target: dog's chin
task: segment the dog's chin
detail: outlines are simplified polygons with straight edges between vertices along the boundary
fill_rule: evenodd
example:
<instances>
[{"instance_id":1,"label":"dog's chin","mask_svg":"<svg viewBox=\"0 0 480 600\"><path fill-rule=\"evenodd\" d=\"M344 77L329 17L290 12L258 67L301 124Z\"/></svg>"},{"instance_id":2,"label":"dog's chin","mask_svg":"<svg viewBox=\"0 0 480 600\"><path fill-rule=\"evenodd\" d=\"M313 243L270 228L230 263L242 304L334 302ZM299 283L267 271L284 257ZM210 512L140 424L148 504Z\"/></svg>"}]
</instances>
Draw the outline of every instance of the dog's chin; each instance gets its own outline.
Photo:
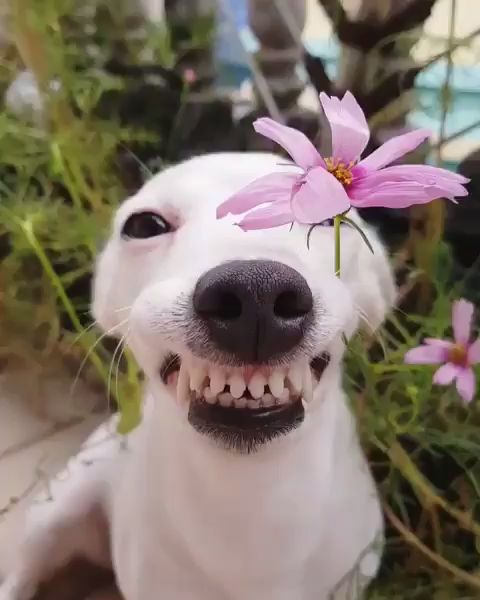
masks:
<instances>
[{"instance_id":1,"label":"dog's chin","mask_svg":"<svg viewBox=\"0 0 480 600\"><path fill-rule=\"evenodd\" d=\"M314 390L330 360L330 355L326 351L312 360L305 359L286 366L250 366L228 367L204 360L194 359L190 356L183 360L178 354L169 354L161 365L159 377L180 403L188 405L188 421L196 431L209 437L225 449L243 453L253 452L265 444L298 428L304 420L306 408L312 399Z\"/></svg>"}]
</instances>

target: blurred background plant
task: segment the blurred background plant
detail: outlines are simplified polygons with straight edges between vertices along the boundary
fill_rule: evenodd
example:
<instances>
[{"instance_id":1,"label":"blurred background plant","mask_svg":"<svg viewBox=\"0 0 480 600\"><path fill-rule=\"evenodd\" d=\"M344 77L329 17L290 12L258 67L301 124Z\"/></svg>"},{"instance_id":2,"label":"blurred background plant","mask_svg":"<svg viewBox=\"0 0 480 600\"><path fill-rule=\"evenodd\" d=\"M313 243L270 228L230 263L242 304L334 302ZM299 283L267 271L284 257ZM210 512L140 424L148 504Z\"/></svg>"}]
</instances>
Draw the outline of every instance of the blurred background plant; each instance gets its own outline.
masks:
<instances>
[{"instance_id":1,"label":"blurred background plant","mask_svg":"<svg viewBox=\"0 0 480 600\"><path fill-rule=\"evenodd\" d=\"M5 16L5 36L1 52L0 92L7 104L0 114L0 358L3 370L17 364L27 367L33 380L46 370L65 369L103 391L122 412L121 428L126 431L138 421L141 377L128 351L95 332L88 310L92 264L116 206L154 172L177 160L205 151L269 149L268 141L252 134L251 123L258 114L268 114L305 131L321 147L330 144L316 101L316 91L338 94L351 88L367 114L373 133L369 150L408 126L411 113L419 112L418 77L439 63L443 66L436 107L426 109L439 128L432 144L412 159L446 165L470 177L478 166L478 151L455 166L444 159L443 146L480 126L478 119L452 133L447 122L455 107L459 76L455 74L454 53L476 42L480 26L461 40L455 34L456 0L448 0L450 25L446 39L427 60L413 61L411 48L425 41L422 27L436 4L435 0L365 0L344 4L337 0L317 0L329 19L337 47L334 65L327 52L306 46L301 36L307 19L305 0L165 1L165 19L146 20L138 4L124 0L42 0L12 0ZM441 201L414 211L371 211L363 215L380 228L392 251L400 288L399 307L378 337L355 339L348 355L347 384L364 443L383 497L388 530L387 547L382 572L370 591L370 598L448 599L480 597L480 415L478 402L465 408L451 389L432 387L430 368L403 365L403 353L426 336L449 336L451 301L462 294L480 305L478 178L468 201L447 214ZM244 20L255 36L245 37Z\"/></svg>"}]
</instances>

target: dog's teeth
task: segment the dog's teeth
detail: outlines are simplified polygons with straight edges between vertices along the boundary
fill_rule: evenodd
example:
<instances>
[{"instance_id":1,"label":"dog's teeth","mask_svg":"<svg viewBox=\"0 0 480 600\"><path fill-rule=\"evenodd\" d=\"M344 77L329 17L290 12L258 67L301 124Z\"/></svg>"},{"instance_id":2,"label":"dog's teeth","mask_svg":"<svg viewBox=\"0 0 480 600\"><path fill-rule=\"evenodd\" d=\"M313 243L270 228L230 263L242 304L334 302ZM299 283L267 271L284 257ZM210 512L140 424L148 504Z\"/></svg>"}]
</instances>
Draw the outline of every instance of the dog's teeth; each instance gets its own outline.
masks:
<instances>
[{"instance_id":1,"label":"dog's teeth","mask_svg":"<svg viewBox=\"0 0 480 600\"><path fill-rule=\"evenodd\" d=\"M225 407L229 407L232 406L233 400L233 398L231 394L227 392L223 393L221 393L218 397L220 405Z\"/></svg>"},{"instance_id":2,"label":"dog's teeth","mask_svg":"<svg viewBox=\"0 0 480 600\"><path fill-rule=\"evenodd\" d=\"M185 402L189 394L189 374L187 368L182 364L180 368L177 386L177 402Z\"/></svg>"},{"instance_id":3,"label":"dog's teeth","mask_svg":"<svg viewBox=\"0 0 480 600\"><path fill-rule=\"evenodd\" d=\"M207 403L211 404L215 404L217 401L217 395L213 393L210 387L208 387L210 386L206 387L203 393L204 398Z\"/></svg>"},{"instance_id":4,"label":"dog's teeth","mask_svg":"<svg viewBox=\"0 0 480 600\"><path fill-rule=\"evenodd\" d=\"M199 393L202 391L204 381L206 376L206 370L200 367L195 367L190 370L190 389Z\"/></svg>"},{"instance_id":5,"label":"dog's teeth","mask_svg":"<svg viewBox=\"0 0 480 600\"><path fill-rule=\"evenodd\" d=\"M275 405L275 399L273 395L271 394L265 394L262 398L262 403L264 407L269 407Z\"/></svg>"},{"instance_id":6,"label":"dog's teeth","mask_svg":"<svg viewBox=\"0 0 480 600\"><path fill-rule=\"evenodd\" d=\"M210 387L213 393L216 395L220 394L224 389L226 384L226 379L224 371L215 368L210 371Z\"/></svg>"},{"instance_id":7,"label":"dog's teeth","mask_svg":"<svg viewBox=\"0 0 480 600\"><path fill-rule=\"evenodd\" d=\"M288 375L288 378L295 392L298 394L302 391L302 383L303 375L301 367L299 365L295 365L290 368Z\"/></svg>"},{"instance_id":8,"label":"dog's teeth","mask_svg":"<svg viewBox=\"0 0 480 600\"><path fill-rule=\"evenodd\" d=\"M289 402L290 400L290 394L288 390L285 387L282 393L278 398L278 403L281 404L285 404Z\"/></svg>"},{"instance_id":9,"label":"dog's teeth","mask_svg":"<svg viewBox=\"0 0 480 600\"><path fill-rule=\"evenodd\" d=\"M309 365L307 364L304 369L302 381L302 386L303 390L302 394L305 401L307 403L311 402L313 395L313 390L312 375L311 370Z\"/></svg>"},{"instance_id":10,"label":"dog's teeth","mask_svg":"<svg viewBox=\"0 0 480 600\"><path fill-rule=\"evenodd\" d=\"M276 404L286 404L296 397L301 394L305 405L312 401L313 393L313 383L311 370L308 364L302 367L296 364L290 368L286 377L280 370L273 371L268 378L259 370L254 371L247 386L243 373L236 371L227 376L228 371L215 367L208 372L205 368L200 366L192 367L188 373L185 367L180 368L177 390L177 399L184 401L189 395L189 388L196 393L198 397L202 396L207 403L212 404L218 403L222 406L229 407L257 409L261 406L270 407ZM244 395L247 388L253 398L248 398ZM267 384L269 393L265 393ZM228 384L228 391L223 391Z\"/></svg>"},{"instance_id":11,"label":"dog's teeth","mask_svg":"<svg viewBox=\"0 0 480 600\"><path fill-rule=\"evenodd\" d=\"M261 372L257 371L253 375L248 385L249 390L254 399L260 399L264 394L265 388L267 381L265 377Z\"/></svg>"},{"instance_id":12,"label":"dog's teeth","mask_svg":"<svg viewBox=\"0 0 480 600\"><path fill-rule=\"evenodd\" d=\"M284 390L284 378L283 374L279 371L274 371L270 376L268 380L268 384L271 392L275 397L280 398Z\"/></svg>"},{"instance_id":13,"label":"dog's teeth","mask_svg":"<svg viewBox=\"0 0 480 600\"><path fill-rule=\"evenodd\" d=\"M228 384L230 387L230 391L233 397L237 399L241 398L246 389L246 385L245 381L241 375L235 372L228 380Z\"/></svg>"},{"instance_id":14,"label":"dog's teeth","mask_svg":"<svg viewBox=\"0 0 480 600\"><path fill-rule=\"evenodd\" d=\"M235 399L234 402L234 406L237 408L246 408L247 406L247 399L244 397L240 397L242 398Z\"/></svg>"}]
</instances>

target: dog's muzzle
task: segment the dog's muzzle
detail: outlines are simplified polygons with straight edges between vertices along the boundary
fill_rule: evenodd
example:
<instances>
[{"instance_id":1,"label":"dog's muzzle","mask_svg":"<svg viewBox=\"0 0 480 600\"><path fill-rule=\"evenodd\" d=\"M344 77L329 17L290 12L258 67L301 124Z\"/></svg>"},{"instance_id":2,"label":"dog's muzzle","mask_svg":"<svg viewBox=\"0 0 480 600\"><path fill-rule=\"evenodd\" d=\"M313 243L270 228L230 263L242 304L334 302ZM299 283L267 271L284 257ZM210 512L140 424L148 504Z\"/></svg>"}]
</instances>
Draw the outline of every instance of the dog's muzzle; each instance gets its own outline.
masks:
<instances>
[{"instance_id":1,"label":"dog's muzzle","mask_svg":"<svg viewBox=\"0 0 480 600\"><path fill-rule=\"evenodd\" d=\"M198 281L193 297L193 306L197 323L206 331L209 342L215 346L217 350L229 356L234 361L246 364L266 364L296 349L302 340L313 320L313 299L311 291L306 281L297 271L286 265L278 262L261 260L235 261L218 266L204 274Z\"/></svg>"},{"instance_id":2,"label":"dog's muzzle","mask_svg":"<svg viewBox=\"0 0 480 600\"><path fill-rule=\"evenodd\" d=\"M193 356L184 361L177 355L168 356L162 365L161 376L166 385L176 384L177 396L189 400L188 420L196 430L221 442L223 446L244 452L252 451L262 444L299 426L303 420L305 412L304 403L311 399L314 379L318 380L329 361L329 356L325 353L313 360L305 358L305 352L299 352L314 321L314 304L311 290L306 281L297 271L279 262L257 260L229 262L210 270L199 279L192 298L193 324L189 342Z\"/></svg>"}]
</instances>

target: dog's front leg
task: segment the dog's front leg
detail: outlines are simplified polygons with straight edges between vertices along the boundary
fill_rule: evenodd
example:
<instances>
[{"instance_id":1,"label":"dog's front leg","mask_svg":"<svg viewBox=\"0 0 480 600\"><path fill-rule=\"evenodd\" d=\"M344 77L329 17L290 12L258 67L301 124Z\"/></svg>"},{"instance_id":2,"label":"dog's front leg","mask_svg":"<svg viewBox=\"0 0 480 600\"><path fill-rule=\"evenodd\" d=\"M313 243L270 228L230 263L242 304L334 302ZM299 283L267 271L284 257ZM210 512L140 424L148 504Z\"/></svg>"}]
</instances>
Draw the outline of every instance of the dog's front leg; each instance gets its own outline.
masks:
<instances>
[{"instance_id":1,"label":"dog's front leg","mask_svg":"<svg viewBox=\"0 0 480 600\"><path fill-rule=\"evenodd\" d=\"M40 585L48 580L74 559L78 558L102 567L111 567L110 558L108 524L105 510L109 476L115 462L112 458L112 447L115 453L115 443L106 438L101 440L102 428L91 438L93 451L86 446L61 474L52 481L44 498L39 499L29 510L23 536L11 572L0 586L0 600L29 600L34 597Z\"/></svg>"},{"instance_id":2,"label":"dog's front leg","mask_svg":"<svg viewBox=\"0 0 480 600\"><path fill-rule=\"evenodd\" d=\"M109 559L107 525L102 515L99 493L101 485L90 485L83 481L81 486L76 482L58 498L54 498L37 505L32 508L28 519L24 537L21 543L12 571L0 587L0 600L31 600L35 595L40 585L47 580L77 557L85 559L93 563L108 566Z\"/></svg>"}]
</instances>

